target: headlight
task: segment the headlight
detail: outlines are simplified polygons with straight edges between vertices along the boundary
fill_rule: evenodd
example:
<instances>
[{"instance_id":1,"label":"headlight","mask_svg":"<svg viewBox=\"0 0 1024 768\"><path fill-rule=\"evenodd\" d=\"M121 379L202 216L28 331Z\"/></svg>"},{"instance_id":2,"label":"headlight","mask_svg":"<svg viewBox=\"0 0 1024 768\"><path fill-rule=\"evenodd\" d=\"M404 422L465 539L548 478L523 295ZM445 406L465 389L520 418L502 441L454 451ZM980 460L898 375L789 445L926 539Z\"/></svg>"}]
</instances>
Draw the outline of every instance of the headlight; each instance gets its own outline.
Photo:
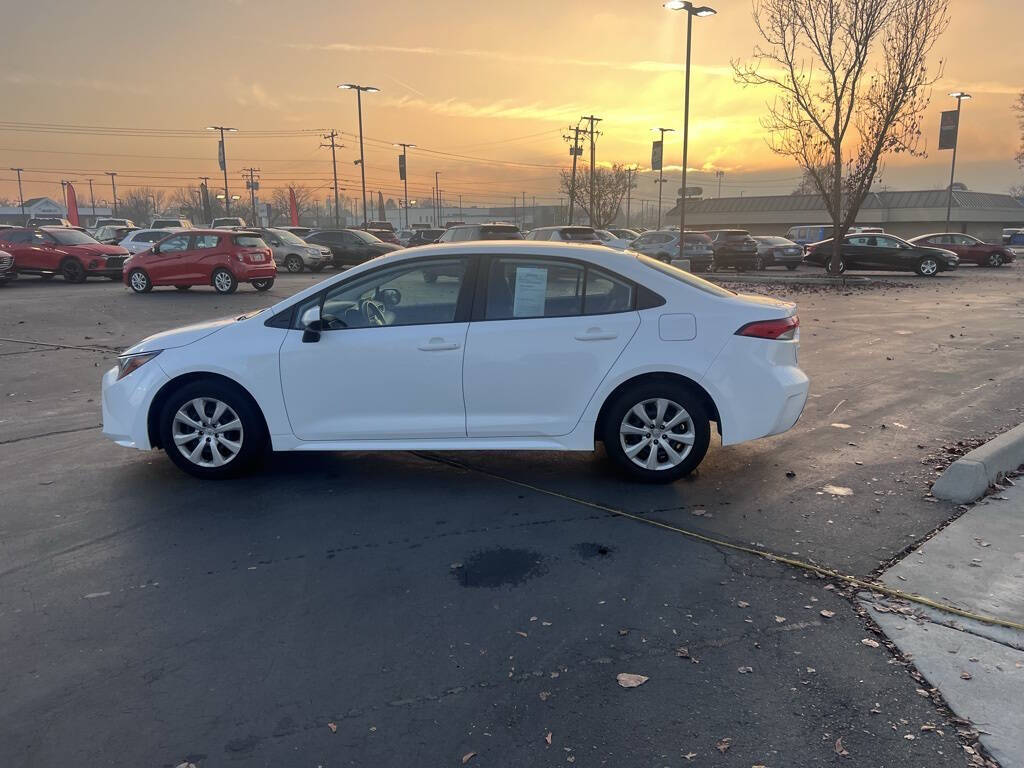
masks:
<instances>
[{"instance_id":1,"label":"headlight","mask_svg":"<svg viewBox=\"0 0 1024 768\"><path fill-rule=\"evenodd\" d=\"M144 352L121 356L118 359L118 373L117 380L121 380L134 371L160 354L161 350Z\"/></svg>"}]
</instances>

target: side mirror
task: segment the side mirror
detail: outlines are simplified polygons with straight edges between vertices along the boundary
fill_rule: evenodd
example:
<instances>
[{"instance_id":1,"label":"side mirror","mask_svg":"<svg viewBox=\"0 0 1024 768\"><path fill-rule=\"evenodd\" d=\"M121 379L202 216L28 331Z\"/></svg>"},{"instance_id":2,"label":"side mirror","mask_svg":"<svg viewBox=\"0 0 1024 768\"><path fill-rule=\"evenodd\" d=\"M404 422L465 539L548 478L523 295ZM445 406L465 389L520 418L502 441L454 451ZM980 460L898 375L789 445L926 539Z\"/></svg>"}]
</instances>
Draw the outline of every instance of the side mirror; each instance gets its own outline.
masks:
<instances>
[{"instance_id":1,"label":"side mirror","mask_svg":"<svg viewBox=\"0 0 1024 768\"><path fill-rule=\"evenodd\" d=\"M302 343L314 343L320 341L322 327L321 312L319 306L312 307L305 311L301 317L300 322L303 329Z\"/></svg>"}]
</instances>

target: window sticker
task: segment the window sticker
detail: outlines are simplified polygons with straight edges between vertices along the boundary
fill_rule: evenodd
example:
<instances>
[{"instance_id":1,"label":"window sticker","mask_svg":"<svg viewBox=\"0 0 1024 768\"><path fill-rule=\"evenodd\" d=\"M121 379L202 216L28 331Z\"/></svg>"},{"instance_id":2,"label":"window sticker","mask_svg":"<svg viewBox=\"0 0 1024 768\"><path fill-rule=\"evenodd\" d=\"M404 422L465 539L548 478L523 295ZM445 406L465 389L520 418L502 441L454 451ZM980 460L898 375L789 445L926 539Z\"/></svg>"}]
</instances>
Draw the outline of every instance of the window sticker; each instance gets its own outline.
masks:
<instances>
[{"instance_id":1,"label":"window sticker","mask_svg":"<svg viewBox=\"0 0 1024 768\"><path fill-rule=\"evenodd\" d=\"M542 267L516 267L516 276L514 290L513 317L535 317L544 315L548 270Z\"/></svg>"}]
</instances>

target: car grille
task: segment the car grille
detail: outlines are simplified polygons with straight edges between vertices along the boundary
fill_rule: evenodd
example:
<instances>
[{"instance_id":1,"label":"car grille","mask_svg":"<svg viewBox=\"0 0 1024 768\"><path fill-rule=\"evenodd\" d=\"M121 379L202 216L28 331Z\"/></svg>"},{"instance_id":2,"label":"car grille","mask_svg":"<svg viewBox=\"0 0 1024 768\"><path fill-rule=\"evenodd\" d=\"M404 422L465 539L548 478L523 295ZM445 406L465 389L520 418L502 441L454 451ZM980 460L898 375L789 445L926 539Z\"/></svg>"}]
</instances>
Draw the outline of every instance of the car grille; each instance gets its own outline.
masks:
<instances>
[{"instance_id":1,"label":"car grille","mask_svg":"<svg viewBox=\"0 0 1024 768\"><path fill-rule=\"evenodd\" d=\"M0 252L0 271L6 271L10 269L13 265L14 261L13 256L5 252Z\"/></svg>"},{"instance_id":2,"label":"car grille","mask_svg":"<svg viewBox=\"0 0 1024 768\"><path fill-rule=\"evenodd\" d=\"M127 257L123 256L108 256L106 259L106 268L109 269L121 268L126 260Z\"/></svg>"}]
</instances>

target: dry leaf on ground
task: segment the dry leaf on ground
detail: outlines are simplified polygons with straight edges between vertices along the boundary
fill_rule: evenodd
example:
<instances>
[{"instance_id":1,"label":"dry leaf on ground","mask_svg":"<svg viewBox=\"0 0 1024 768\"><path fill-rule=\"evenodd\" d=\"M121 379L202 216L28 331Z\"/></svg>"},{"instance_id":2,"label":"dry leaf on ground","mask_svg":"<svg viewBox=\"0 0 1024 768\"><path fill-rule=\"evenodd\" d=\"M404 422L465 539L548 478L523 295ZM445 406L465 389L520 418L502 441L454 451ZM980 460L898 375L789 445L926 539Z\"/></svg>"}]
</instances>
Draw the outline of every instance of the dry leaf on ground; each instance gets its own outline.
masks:
<instances>
[{"instance_id":1,"label":"dry leaf on ground","mask_svg":"<svg viewBox=\"0 0 1024 768\"><path fill-rule=\"evenodd\" d=\"M333 734L337 732L337 727L336 723L332 722L328 722L327 726Z\"/></svg>"},{"instance_id":2,"label":"dry leaf on ground","mask_svg":"<svg viewBox=\"0 0 1024 768\"><path fill-rule=\"evenodd\" d=\"M545 740L546 744L551 745L552 743L552 739L553 735L552 732L548 732L545 736Z\"/></svg>"},{"instance_id":3,"label":"dry leaf on ground","mask_svg":"<svg viewBox=\"0 0 1024 768\"><path fill-rule=\"evenodd\" d=\"M717 750L723 754L728 751L731 746L731 738L725 737L727 738L720 739L715 745Z\"/></svg>"},{"instance_id":4,"label":"dry leaf on ground","mask_svg":"<svg viewBox=\"0 0 1024 768\"><path fill-rule=\"evenodd\" d=\"M828 610L822 610L821 612L820 610L820 615L826 618L832 618L835 616L835 612Z\"/></svg>"},{"instance_id":5,"label":"dry leaf on ground","mask_svg":"<svg viewBox=\"0 0 1024 768\"><path fill-rule=\"evenodd\" d=\"M776 623L780 624L785 623L787 619L785 617L776 615L774 618Z\"/></svg>"},{"instance_id":6,"label":"dry leaf on ground","mask_svg":"<svg viewBox=\"0 0 1024 768\"><path fill-rule=\"evenodd\" d=\"M747 674L753 672L753 667L749 666L740 666L737 671L741 674Z\"/></svg>"},{"instance_id":7,"label":"dry leaf on ground","mask_svg":"<svg viewBox=\"0 0 1024 768\"><path fill-rule=\"evenodd\" d=\"M880 644L876 641L870 638L866 638L861 640L861 644L874 648L878 648Z\"/></svg>"},{"instance_id":8,"label":"dry leaf on ground","mask_svg":"<svg viewBox=\"0 0 1024 768\"><path fill-rule=\"evenodd\" d=\"M629 673L621 673L617 675L617 681L620 686L624 688L635 688L647 682L649 678L646 676Z\"/></svg>"},{"instance_id":9,"label":"dry leaf on ground","mask_svg":"<svg viewBox=\"0 0 1024 768\"><path fill-rule=\"evenodd\" d=\"M835 753L840 756L846 757L850 754L844 747L842 742L842 738L838 738L835 743Z\"/></svg>"},{"instance_id":10,"label":"dry leaf on ground","mask_svg":"<svg viewBox=\"0 0 1024 768\"><path fill-rule=\"evenodd\" d=\"M472 751L467 753L462 757L461 761L463 765L467 764L470 760L478 754L474 751Z\"/></svg>"}]
</instances>

